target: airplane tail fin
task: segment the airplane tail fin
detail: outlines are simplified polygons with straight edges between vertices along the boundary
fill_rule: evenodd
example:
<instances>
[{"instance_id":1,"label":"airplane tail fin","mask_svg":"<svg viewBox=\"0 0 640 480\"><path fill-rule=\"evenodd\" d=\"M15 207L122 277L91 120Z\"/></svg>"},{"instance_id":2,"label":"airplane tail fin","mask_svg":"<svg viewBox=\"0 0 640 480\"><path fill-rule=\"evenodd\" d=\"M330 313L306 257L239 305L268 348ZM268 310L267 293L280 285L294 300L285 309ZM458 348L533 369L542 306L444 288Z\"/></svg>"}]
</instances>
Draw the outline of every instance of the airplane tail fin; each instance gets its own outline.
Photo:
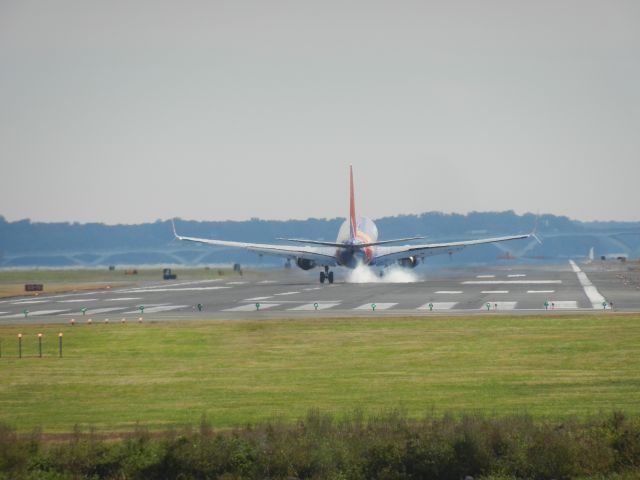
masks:
<instances>
[{"instance_id":1,"label":"airplane tail fin","mask_svg":"<svg viewBox=\"0 0 640 480\"><path fill-rule=\"evenodd\" d=\"M353 169L350 165L350 236L352 240L356 238L357 232L357 226L355 206L354 184L353 179Z\"/></svg>"}]
</instances>

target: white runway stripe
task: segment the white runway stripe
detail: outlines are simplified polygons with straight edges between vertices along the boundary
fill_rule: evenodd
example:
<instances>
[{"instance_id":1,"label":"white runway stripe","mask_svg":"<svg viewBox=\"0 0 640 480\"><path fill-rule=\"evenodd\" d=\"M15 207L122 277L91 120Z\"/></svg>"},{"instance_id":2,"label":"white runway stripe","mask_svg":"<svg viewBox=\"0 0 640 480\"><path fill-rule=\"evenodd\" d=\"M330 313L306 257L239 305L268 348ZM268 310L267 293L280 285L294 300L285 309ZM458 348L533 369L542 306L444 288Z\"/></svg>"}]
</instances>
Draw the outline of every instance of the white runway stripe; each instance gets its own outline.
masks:
<instances>
[{"instance_id":1,"label":"white runway stripe","mask_svg":"<svg viewBox=\"0 0 640 480\"><path fill-rule=\"evenodd\" d=\"M227 282L226 285L244 285L248 283L249 282L241 281L233 281L231 282Z\"/></svg>"},{"instance_id":2,"label":"white runway stripe","mask_svg":"<svg viewBox=\"0 0 640 480\"><path fill-rule=\"evenodd\" d=\"M272 280L264 280L256 283L263 284L268 284L277 283L276 281Z\"/></svg>"},{"instance_id":3,"label":"white runway stripe","mask_svg":"<svg viewBox=\"0 0 640 480\"><path fill-rule=\"evenodd\" d=\"M507 294L510 292L507 290L485 290L480 292L483 294L494 294L492 293L499 294Z\"/></svg>"},{"instance_id":4,"label":"white runway stripe","mask_svg":"<svg viewBox=\"0 0 640 480\"><path fill-rule=\"evenodd\" d=\"M372 303L367 303L354 308L354 310L373 310L372 305L373 304L375 304L375 310L384 310L389 309L398 304L396 303L384 303L370 302Z\"/></svg>"},{"instance_id":5,"label":"white runway stripe","mask_svg":"<svg viewBox=\"0 0 640 480\"><path fill-rule=\"evenodd\" d=\"M606 300L605 299L591 282L586 275L578 266L572 259L569 262L573 270L576 274L580 283L582 286L586 295L591 303L593 309L603 309L603 304Z\"/></svg>"},{"instance_id":6,"label":"white runway stripe","mask_svg":"<svg viewBox=\"0 0 640 480\"><path fill-rule=\"evenodd\" d=\"M168 288L151 288L145 289L123 290L119 292L126 293L132 293L136 294L143 293L169 292L177 292L200 291L204 291L226 289L233 288L226 286L212 286L208 287L190 287Z\"/></svg>"},{"instance_id":7,"label":"white runway stripe","mask_svg":"<svg viewBox=\"0 0 640 480\"><path fill-rule=\"evenodd\" d=\"M456 304L457 306L457 302L431 302L433 307L433 310L447 310L452 309ZM416 308L419 310L430 310L429 303L428 303Z\"/></svg>"},{"instance_id":8,"label":"white runway stripe","mask_svg":"<svg viewBox=\"0 0 640 480\"><path fill-rule=\"evenodd\" d=\"M29 312L28 317L34 316L53 315L63 312L68 312L68 308L64 310L44 310ZM0 318L23 318L25 314L21 313L16 313L18 314L15 314L3 316Z\"/></svg>"},{"instance_id":9,"label":"white runway stripe","mask_svg":"<svg viewBox=\"0 0 640 480\"><path fill-rule=\"evenodd\" d=\"M476 278L495 278L495 275L477 275Z\"/></svg>"},{"instance_id":10,"label":"white runway stripe","mask_svg":"<svg viewBox=\"0 0 640 480\"><path fill-rule=\"evenodd\" d=\"M245 299L246 302L252 302L266 300L274 297L272 296L264 296L262 297L256 297Z\"/></svg>"},{"instance_id":11,"label":"white runway stripe","mask_svg":"<svg viewBox=\"0 0 640 480\"><path fill-rule=\"evenodd\" d=\"M551 309L576 309L578 308L577 301L554 301L549 303L552 304L548 307Z\"/></svg>"},{"instance_id":12,"label":"white runway stripe","mask_svg":"<svg viewBox=\"0 0 640 480\"><path fill-rule=\"evenodd\" d=\"M484 281L464 281L460 284L473 285L525 285L532 284L530 285L539 284L561 284L563 280L488 280Z\"/></svg>"},{"instance_id":13,"label":"white runway stripe","mask_svg":"<svg viewBox=\"0 0 640 480\"><path fill-rule=\"evenodd\" d=\"M527 293L555 293L555 290L528 290Z\"/></svg>"},{"instance_id":14,"label":"white runway stripe","mask_svg":"<svg viewBox=\"0 0 640 480\"><path fill-rule=\"evenodd\" d=\"M188 305L164 305L166 306L161 306L149 307L144 309L144 314L152 313L156 313L168 311L189 307ZM124 313L126 314L139 314L141 310L137 309L130 311Z\"/></svg>"},{"instance_id":15,"label":"white runway stripe","mask_svg":"<svg viewBox=\"0 0 640 480\"><path fill-rule=\"evenodd\" d=\"M480 307L480 310L487 310L486 303L490 303L490 310L495 312L497 304L497 311L504 310L512 310L516 308L517 302L513 301L492 301L486 302Z\"/></svg>"},{"instance_id":16,"label":"white runway stripe","mask_svg":"<svg viewBox=\"0 0 640 480\"><path fill-rule=\"evenodd\" d=\"M256 304L248 304L222 310L229 312L236 312L241 311L239 312L257 311ZM281 304L275 303L270 303L264 304L260 303L260 310L263 310L275 307Z\"/></svg>"},{"instance_id":17,"label":"white runway stripe","mask_svg":"<svg viewBox=\"0 0 640 480\"><path fill-rule=\"evenodd\" d=\"M62 300L58 300L57 303L76 303L85 302L96 301L99 299L95 298L89 298L85 299L78 299Z\"/></svg>"},{"instance_id":18,"label":"white runway stripe","mask_svg":"<svg viewBox=\"0 0 640 480\"><path fill-rule=\"evenodd\" d=\"M278 296L285 296L289 295L298 294L301 292L297 291L290 291L288 292L276 293L273 295Z\"/></svg>"},{"instance_id":19,"label":"white runway stripe","mask_svg":"<svg viewBox=\"0 0 640 480\"><path fill-rule=\"evenodd\" d=\"M11 302L12 305L25 305L34 304L45 303L49 300L45 300L41 299L42 300L22 300Z\"/></svg>"},{"instance_id":20,"label":"white runway stripe","mask_svg":"<svg viewBox=\"0 0 640 480\"><path fill-rule=\"evenodd\" d=\"M302 311L316 311L315 303L310 303L291 308L287 310ZM318 304L317 305L317 310L323 310L335 307L341 303L321 302L314 302Z\"/></svg>"},{"instance_id":21,"label":"white runway stripe","mask_svg":"<svg viewBox=\"0 0 640 480\"><path fill-rule=\"evenodd\" d=\"M525 277L526 277L526 274L511 274L507 275L508 278Z\"/></svg>"},{"instance_id":22,"label":"white runway stripe","mask_svg":"<svg viewBox=\"0 0 640 480\"><path fill-rule=\"evenodd\" d=\"M89 309L87 310L85 315L94 315L111 312L116 311L123 310L127 307L108 307L110 308L105 308ZM65 314L64 315L66 316L79 315L83 314L80 312L73 312Z\"/></svg>"},{"instance_id":23,"label":"white runway stripe","mask_svg":"<svg viewBox=\"0 0 640 480\"><path fill-rule=\"evenodd\" d=\"M464 292L462 291L451 291L443 290L441 291L436 291L435 294L461 294Z\"/></svg>"},{"instance_id":24,"label":"white runway stripe","mask_svg":"<svg viewBox=\"0 0 640 480\"><path fill-rule=\"evenodd\" d=\"M117 298L105 299L105 301L130 301L139 300L142 298L140 297L119 297Z\"/></svg>"}]
</instances>

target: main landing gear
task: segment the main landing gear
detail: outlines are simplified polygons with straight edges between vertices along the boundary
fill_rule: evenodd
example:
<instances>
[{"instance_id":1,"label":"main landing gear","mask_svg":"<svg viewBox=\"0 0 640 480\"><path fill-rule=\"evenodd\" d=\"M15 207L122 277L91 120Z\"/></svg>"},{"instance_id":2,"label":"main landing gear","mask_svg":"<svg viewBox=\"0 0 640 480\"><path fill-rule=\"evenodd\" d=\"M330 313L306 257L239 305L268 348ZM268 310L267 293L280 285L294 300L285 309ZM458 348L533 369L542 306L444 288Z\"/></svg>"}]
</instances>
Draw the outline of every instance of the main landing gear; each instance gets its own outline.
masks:
<instances>
[{"instance_id":1,"label":"main landing gear","mask_svg":"<svg viewBox=\"0 0 640 480\"><path fill-rule=\"evenodd\" d=\"M334 275L332 271L329 271L329 267L325 266L325 270L320 272L320 283L322 283L323 284L327 279L330 284L333 284L334 280Z\"/></svg>"}]
</instances>

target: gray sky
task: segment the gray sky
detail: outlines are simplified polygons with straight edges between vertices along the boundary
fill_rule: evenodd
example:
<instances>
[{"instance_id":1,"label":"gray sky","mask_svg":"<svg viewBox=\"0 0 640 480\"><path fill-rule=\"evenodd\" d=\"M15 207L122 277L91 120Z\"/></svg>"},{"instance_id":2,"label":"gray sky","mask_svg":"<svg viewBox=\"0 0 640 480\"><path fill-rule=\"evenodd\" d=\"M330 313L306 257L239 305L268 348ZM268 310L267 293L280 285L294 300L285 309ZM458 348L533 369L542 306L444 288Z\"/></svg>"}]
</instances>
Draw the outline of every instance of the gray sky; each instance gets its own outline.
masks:
<instances>
[{"instance_id":1,"label":"gray sky","mask_svg":"<svg viewBox=\"0 0 640 480\"><path fill-rule=\"evenodd\" d=\"M243 1L50 1L0 0L0 214L9 220L139 222L176 217L203 220L266 218L274 219L347 216L348 207L348 164L354 164L358 213L372 217L437 210L463 213L474 210L510 210L561 214L584 220L640 220L640 3L636 1L467 1L417 2Z\"/></svg>"}]
</instances>

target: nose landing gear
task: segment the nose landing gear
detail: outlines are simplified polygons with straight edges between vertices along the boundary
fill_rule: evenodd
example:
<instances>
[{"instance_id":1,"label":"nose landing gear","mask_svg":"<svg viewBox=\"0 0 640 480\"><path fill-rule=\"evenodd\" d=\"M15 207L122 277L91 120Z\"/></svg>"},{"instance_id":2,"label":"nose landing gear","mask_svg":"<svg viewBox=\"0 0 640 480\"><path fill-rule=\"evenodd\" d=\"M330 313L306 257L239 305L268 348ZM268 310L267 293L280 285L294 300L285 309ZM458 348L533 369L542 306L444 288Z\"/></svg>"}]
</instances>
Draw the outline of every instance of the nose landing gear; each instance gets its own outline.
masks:
<instances>
[{"instance_id":1,"label":"nose landing gear","mask_svg":"<svg viewBox=\"0 0 640 480\"><path fill-rule=\"evenodd\" d=\"M333 284L334 280L334 275L332 271L329 271L329 267L325 265L325 270L320 272L320 283L322 283L323 284L327 279L330 284Z\"/></svg>"}]
</instances>

